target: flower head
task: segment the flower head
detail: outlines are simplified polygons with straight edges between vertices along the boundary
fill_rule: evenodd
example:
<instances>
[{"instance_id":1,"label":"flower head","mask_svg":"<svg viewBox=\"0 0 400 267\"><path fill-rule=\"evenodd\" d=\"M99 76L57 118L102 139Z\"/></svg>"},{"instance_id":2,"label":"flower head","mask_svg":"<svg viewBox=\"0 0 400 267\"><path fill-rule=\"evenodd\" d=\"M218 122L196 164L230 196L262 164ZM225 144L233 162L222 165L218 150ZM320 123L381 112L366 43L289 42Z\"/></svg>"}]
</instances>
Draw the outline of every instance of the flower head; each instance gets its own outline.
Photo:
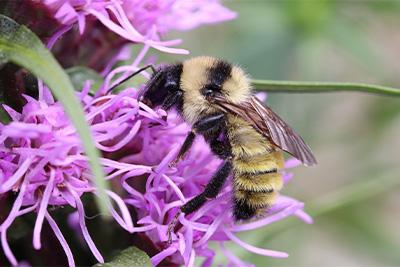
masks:
<instances>
[{"instance_id":1,"label":"flower head","mask_svg":"<svg viewBox=\"0 0 400 267\"><path fill-rule=\"evenodd\" d=\"M166 122L162 119L167 114L161 110L154 111L136 100L137 91L132 88L128 88L118 94L109 94L97 97L87 95L90 85L87 83L79 95L86 112L86 120L90 123L96 146L105 153L102 162L107 174L107 179L119 179L121 186L128 193L124 202L116 193L107 192L120 209L120 214L110 205L111 212L115 219L123 228L132 233L141 232L147 235L160 252L152 258L154 266L163 261L191 266L196 256L204 257L206 265L210 265L215 254L208 246L212 241L220 244L222 252L226 253L231 262L240 261L224 248L224 243L231 240L252 252L273 257L287 257L286 253L256 248L236 238L235 233L255 229L291 215L299 216L306 221L311 220L302 210L303 204L293 199L281 196L264 219L239 225L235 224L231 212L232 189L229 182L217 198L208 202L201 208L188 217L182 215L178 218L182 226L173 236L173 242L170 246L166 241L168 225L180 207L190 199L201 192L220 163L218 159L213 156L204 140L198 139L188 155L175 167L169 167L169 163L174 159L181 143L190 129L175 113L170 113ZM26 95L27 102L21 114L5 106L13 121L10 125L1 125L0 169L2 175L0 179L0 193L12 191L19 192L11 213L1 226L2 244L7 256L14 265L17 263L6 241L6 230L16 218L28 212L36 211L38 215L35 225L33 243L35 248L40 249L40 231L44 218L48 221L63 246L71 265L74 264L72 254L59 229L47 209L48 205L70 205L78 210L80 226L87 243L99 262L103 262L103 258L90 237L84 221L84 208L79 196L87 192L96 193L96 190L91 183L85 156L74 130L65 115L60 105L52 99L51 95L45 88L38 101ZM138 217L137 226L133 226L131 218L125 203L133 206L137 211ZM139 190L137 184L145 183L144 190ZM290 178L289 174L285 174L285 182Z\"/></svg>"},{"instance_id":2,"label":"flower head","mask_svg":"<svg viewBox=\"0 0 400 267\"><path fill-rule=\"evenodd\" d=\"M91 1L87 0L45 0L44 3L50 10L58 21L64 25L71 25L77 22L81 33L83 33L88 20L94 17L110 30L117 34L122 38L135 43L143 43L148 45L161 51L173 53L188 53L187 50L174 48L170 47L180 43L180 40L160 41L161 36L171 30L187 30L192 29L202 24L210 24L232 19L237 15L220 4L218 0L209 0L205 1L199 0L190 1L182 0L132 0L128 1L106 0Z\"/></svg>"},{"instance_id":3,"label":"flower head","mask_svg":"<svg viewBox=\"0 0 400 267\"><path fill-rule=\"evenodd\" d=\"M4 106L13 121L7 125L0 124L0 194L11 192L18 192L17 198L8 217L0 227L2 245L7 257L14 266L18 264L8 245L6 235L8 228L17 217L29 212L36 211L37 215L33 236L33 244L36 249L41 249L41 231L44 218L48 221L67 254L70 265L74 265L72 254L60 230L47 209L48 205L57 206L69 205L77 209L79 216L79 222L84 237L97 260L103 263L103 258L93 242L86 227L84 209L80 197L86 192L97 193L91 182L91 175L88 169L88 164L76 132L67 118L60 104L54 101L47 88L43 88L38 100L25 96L27 102L20 114L9 107ZM126 230L131 231L133 224L129 213L121 198L109 190L109 196L114 199L120 209L122 218L110 204L111 213L115 218ZM93 115L93 113L88 113L88 120Z\"/></svg>"},{"instance_id":4,"label":"flower head","mask_svg":"<svg viewBox=\"0 0 400 267\"><path fill-rule=\"evenodd\" d=\"M112 69L113 64L120 59L129 57L130 53L123 49L118 51L103 70L104 83L95 95L89 94L91 83L86 81L81 91L76 94L85 110L85 118L90 127L95 145L102 153L101 161L107 180L114 180L113 191L106 191L114 203L109 203L110 213L118 224L130 234L143 233L158 251L151 258L154 265L161 263L192 266L196 257L204 258L203 266L211 266L215 253L208 245L215 241L232 265L248 266L225 248L225 243L231 241L254 253L274 257L286 257L287 253L254 247L240 240L235 233L259 228L292 215L296 216L307 222L312 221L303 210L303 203L281 195L274 206L266 212L265 217L251 222L235 224L231 210L232 187L229 178L221 193L192 214L179 216L180 224L172 235L172 243L168 244L167 227L182 205L201 192L221 163L212 153L204 140L199 137L185 158L175 168L170 166L190 128L176 113L152 109L137 100L139 88L128 87L118 93L109 92L111 88L139 67L150 47L166 52L186 54L186 50L170 47L178 44L179 40L161 41L161 36L171 30L189 30L202 24L213 23L233 18L235 14L222 6L217 0L196 1L174 0L161 1L73 0L44 0L45 4L59 22L65 26L53 35L48 44L49 48L77 22L81 35L92 20L98 20L101 24L124 40L145 45L130 65L125 65ZM18 263L7 242L7 231L17 217L33 212L37 214L33 234L33 247L41 249L41 232L43 221L47 221L65 251L70 266L75 265L74 257L60 229L48 209L49 204L55 207L69 205L76 210L79 229L97 261L104 262L103 257L93 241L86 226L84 206L81 197L88 193L97 194L79 138L59 103L54 100L49 90L39 81L39 98L35 99L25 95L26 103L20 113L5 105L4 107L13 121L9 125L0 124L0 195L16 193L17 197L8 216L0 225L1 244L6 256L14 267ZM138 220L133 222L127 204L135 209ZM292 160L286 163L288 168L299 163ZM292 175L286 172L283 179L288 182ZM149 73L143 72L144 77L149 77ZM122 75L115 80L117 73Z\"/></svg>"},{"instance_id":5,"label":"flower head","mask_svg":"<svg viewBox=\"0 0 400 267\"><path fill-rule=\"evenodd\" d=\"M151 166L156 165L149 174L146 180L144 193L140 192L128 182L139 178L127 173L121 177L122 185L130 195L125 202L135 207L139 216L137 232L144 232L161 251L152 257L152 262L155 266L164 260L166 263L189 266L193 266L195 257L204 257L204 266L211 266L215 252L209 248L210 242L217 242L232 264L241 261L223 247L225 242L232 241L254 253L274 257L287 257L287 253L253 247L237 238L235 233L256 229L289 216L294 215L309 223L311 222L311 218L303 212L303 203L288 197L280 196L274 206L266 213L264 218L255 221L242 224L236 224L232 215L232 192L231 181L228 181L225 187L216 199L209 201L197 211L188 216L180 215L179 220L181 225L173 236L173 242L169 246L167 233L169 224L181 206L193 197L201 193L221 162L211 154L207 144L200 137L196 142L186 157L175 167L169 167L169 163L174 159L182 142L190 129L176 114L170 114L168 118L168 125L156 127L146 135L143 135L142 145L142 152L136 155L127 156L123 161ZM287 163L288 168L297 165L298 161L292 160ZM291 177L291 173L285 173L284 179L287 183Z\"/></svg>"}]
</instances>

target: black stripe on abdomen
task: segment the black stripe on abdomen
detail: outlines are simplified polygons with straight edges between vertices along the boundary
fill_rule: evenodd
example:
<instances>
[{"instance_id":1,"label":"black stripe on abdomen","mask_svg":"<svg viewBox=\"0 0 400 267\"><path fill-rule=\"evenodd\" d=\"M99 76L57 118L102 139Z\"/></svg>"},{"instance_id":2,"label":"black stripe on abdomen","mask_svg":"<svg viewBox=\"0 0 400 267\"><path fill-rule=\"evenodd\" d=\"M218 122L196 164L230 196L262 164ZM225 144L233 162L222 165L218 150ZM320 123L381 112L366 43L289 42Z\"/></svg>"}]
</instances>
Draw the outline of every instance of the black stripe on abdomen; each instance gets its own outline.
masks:
<instances>
[{"instance_id":1,"label":"black stripe on abdomen","mask_svg":"<svg viewBox=\"0 0 400 267\"><path fill-rule=\"evenodd\" d=\"M246 220L264 211L264 209L270 207L274 204L277 193L282 187L283 183L281 175L275 167L276 165L273 159L267 164L258 164L250 160L243 161L237 158L234 162L234 178L233 182L234 192L234 216L236 220Z\"/></svg>"}]
</instances>

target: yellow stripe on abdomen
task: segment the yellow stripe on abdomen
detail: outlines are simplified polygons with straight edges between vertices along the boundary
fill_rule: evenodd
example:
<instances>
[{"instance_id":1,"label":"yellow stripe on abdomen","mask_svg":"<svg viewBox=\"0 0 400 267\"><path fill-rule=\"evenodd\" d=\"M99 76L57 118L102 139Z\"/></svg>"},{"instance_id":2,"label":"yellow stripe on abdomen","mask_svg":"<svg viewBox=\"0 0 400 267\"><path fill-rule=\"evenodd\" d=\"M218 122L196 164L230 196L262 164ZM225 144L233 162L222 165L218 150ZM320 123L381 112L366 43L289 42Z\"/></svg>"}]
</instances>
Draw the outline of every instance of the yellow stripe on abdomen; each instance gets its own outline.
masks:
<instances>
[{"instance_id":1,"label":"yellow stripe on abdomen","mask_svg":"<svg viewBox=\"0 0 400 267\"><path fill-rule=\"evenodd\" d=\"M234 178L233 182L236 200L245 203L251 207L258 209L272 206L275 201L278 191L282 189L283 183L282 177L278 170L281 168L280 157L277 157L280 153L275 152L270 154L258 155L253 160L249 159L244 160L240 159L235 159L233 163L234 169Z\"/></svg>"},{"instance_id":2,"label":"yellow stripe on abdomen","mask_svg":"<svg viewBox=\"0 0 400 267\"><path fill-rule=\"evenodd\" d=\"M240 190L255 192L265 192L278 191L282 189L283 183L282 177L280 173L276 172L270 172L272 173L254 174L247 174L235 175L234 183L234 187Z\"/></svg>"},{"instance_id":3,"label":"yellow stripe on abdomen","mask_svg":"<svg viewBox=\"0 0 400 267\"><path fill-rule=\"evenodd\" d=\"M234 179L233 178L234 196L234 215L237 220L246 219L265 213L265 208L271 207L275 202L277 196L283 185L282 177L279 170L283 168L284 160L282 152L275 146L269 142L267 138L255 130L249 123L238 117L233 116L228 118L228 137L232 147Z\"/></svg>"},{"instance_id":4,"label":"yellow stripe on abdomen","mask_svg":"<svg viewBox=\"0 0 400 267\"><path fill-rule=\"evenodd\" d=\"M256 154L252 156L250 155L244 158L242 157L239 158L237 157L234 158L234 164L236 173L241 174L255 174L260 173L271 172L282 168L284 162L282 152L278 151L270 152L267 151L261 154Z\"/></svg>"}]
</instances>

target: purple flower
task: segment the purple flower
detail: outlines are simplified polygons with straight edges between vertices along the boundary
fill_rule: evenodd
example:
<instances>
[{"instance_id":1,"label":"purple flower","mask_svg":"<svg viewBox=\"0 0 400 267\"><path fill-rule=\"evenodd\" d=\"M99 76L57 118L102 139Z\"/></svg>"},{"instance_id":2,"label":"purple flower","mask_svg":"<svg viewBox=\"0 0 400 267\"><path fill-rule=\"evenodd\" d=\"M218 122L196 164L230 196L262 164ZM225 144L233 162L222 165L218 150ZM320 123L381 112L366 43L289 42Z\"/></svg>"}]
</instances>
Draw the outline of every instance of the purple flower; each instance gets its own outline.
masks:
<instances>
[{"instance_id":1,"label":"purple flower","mask_svg":"<svg viewBox=\"0 0 400 267\"><path fill-rule=\"evenodd\" d=\"M251 222L240 224L235 224L231 211L232 188L229 182L217 198L208 202L197 211L186 217L182 214L179 218L181 225L180 229L173 235L173 243L168 245L167 229L169 223L175 215L180 206L202 191L220 163L218 159L211 154L207 144L202 139L198 139L188 155L174 168L169 167L169 163L174 159L182 142L190 129L174 114L169 114L167 126L158 126L147 132L142 131L137 134L141 137L141 153L130 155L122 159L125 162L154 166L145 181L146 187L143 194L128 183L139 178L133 173L127 173L121 176L121 182L123 186L130 195L125 201L136 208L139 218L138 223L139 227L135 228L135 232L144 232L161 251L152 257L152 262L155 266L165 259L165 263L189 266L193 266L195 257L204 257L203 266L211 266L215 252L208 247L209 243L213 241L219 244L222 252L226 255L230 263L242 266L246 265L224 248L224 242L232 241L254 253L272 257L282 258L288 256L287 253L258 248L244 242L237 237L236 233L259 228L292 215L296 216L309 224L313 221L303 210L303 203L288 197L280 196L274 206L266 213L264 218ZM286 165L292 167L300 163L296 160L289 160ZM285 173L284 178L286 183L291 177L291 173Z\"/></svg>"},{"instance_id":2,"label":"purple flower","mask_svg":"<svg viewBox=\"0 0 400 267\"><path fill-rule=\"evenodd\" d=\"M36 211L37 217L33 234L33 246L37 249L41 249L41 232L43 221L47 220L68 256L69 265L74 265L72 254L60 230L47 209L48 205L56 206L69 205L77 209L79 216L79 223L83 236L97 260L103 263L103 258L93 242L86 227L84 208L80 198L85 193L91 192L96 194L96 190L91 183L91 175L78 137L59 103L54 101L47 88L42 88L38 101L26 95L25 98L27 102L20 114L9 107L3 106L13 120L9 125L0 124L0 194L11 192L19 192L8 218L0 225L1 243L7 257L14 266L18 264L7 242L7 230L16 218L29 212ZM125 230L133 232L133 225L131 217L126 206L120 197L109 190L108 195L113 199L120 211L120 215L110 203L110 211L114 218ZM93 133L97 138L99 146L102 141L102 137L113 138L113 133L104 131L98 118L102 111L97 107L88 110L86 119L92 122ZM134 113L135 107L130 107L130 114ZM116 147L107 147L110 151ZM83 92L87 92L88 85Z\"/></svg>"},{"instance_id":3,"label":"purple flower","mask_svg":"<svg viewBox=\"0 0 400 267\"><path fill-rule=\"evenodd\" d=\"M212 155L207 144L200 137L196 142L188 155L176 167L170 168L169 164L175 157L182 143L190 128L177 114L170 112L166 125L159 121L146 123L152 127L142 127L128 145L130 152L117 160L125 164L109 174L108 179L114 178L118 175L122 186L129 195L124 202L136 208L138 215L138 227L134 227L134 232L141 232L147 235L160 252L152 257L152 262L155 266L165 259L166 263L192 265L196 256L205 257L204 266L211 266L215 252L208 248L209 242L213 241L217 242L232 264L240 262L236 257L224 248L224 242L233 241L251 252L272 257L287 257L287 253L257 248L245 243L236 237L235 233L259 228L292 215L296 216L309 224L313 221L303 210L303 203L285 196L279 197L275 206L266 213L266 217L257 221L236 225L231 215L231 201L232 189L229 183L216 199L208 202L200 209L187 218L181 215L179 219L182 226L173 237L173 244L167 245L167 230L169 224L181 205L202 191L221 161ZM285 168L291 168L300 164L299 160L291 159L286 162ZM291 173L285 172L283 181L287 183L292 177ZM139 190L139 185L145 183L145 189ZM158 110L159 116L163 116L162 110ZM261 95L261 99L265 99L265 95ZM142 108L149 109L143 104ZM156 120L157 116L150 119ZM136 96L132 94L133 100Z\"/></svg>"},{"instance_id":4,"label":"purple flower","mask_svg":"<svg viewBox=\"0 0 400 267\"><path fill-rule=\"evenodd\" d=\"M195 257L205 257L204 266L211 266L215 253L208 246L211 241L217 242L232 264L241 261L224 248L224 243L231 240L254 253L275 257L287 257L286 253L257 248L245 243L236 237L235 233L258 228L291 215L297 216L308 222L312 221L302 210L304 204L290 198L281 196L274 207L260 220L238 225L234 223L230 209L232 189L229 183L216 199L208 202L200 209L187 217L181 215L179 219L182 226L173 237L173 244L167 245L167 231L168 225L180 206L194 196L201 192L220 162L211 154L207 145L202 139L197 140L187 157L174 168L169 167L189 129L176 114L170 113L166 122L162 119L166 114L161 110L154 111L137 101L137 89L128 88L116 95L111 94L95 97L87 95L91 85L87 82L79 96L85 108L86 119L91 126L92 133L97 147L105 153L102 162L108 179L119 179L122 188L126 189L127 197L124 202L115 192L107 192L120 209L119 213L110 205L111 214L122 227L131 233L144 232L161 252L151 258L154 266L164 260L171 263L192 266ZM77 209L80 227L87 243L98 261L102 262L103 258L93 242L85 225L84 208L80 198L86 192L97 193L91 182L86 160L78 138L59 104L53 100L48 90L44 87L38 100L26 96L27 103L20 114L5 105L5 108L14 121L8 125L1 125L0 144L0 193L18 192L18 196L9 215L0 227L2 245L7 257L14 266L18 264L8 245L6 236L7 230L16 217L35 210L38 214L34 229L33 244L36 249L40 249L40 234L43 221L47 220L65 250L70 265L74 265L72 254L59 228L47 210L48 205L69 205ZM125 203L133 206L137 210L138 216L137 226L133 226L132 220ZM141 182L145 182L145 189L142 193L135 185ZM297 165L297 161L292 160L288 165ZM285 174L285 181L289 181L290 175Z\"/></svg>"},{"instance_id":5,"label":"purple flower","mask_svg":"<svg viewBox=\"0 0 400 267\"><path fill-rule=\"evenodd\" d=\"M160 37L170 30L188 30L203 24L215 23L235 18L236 14L220 4L218 0L195 0L191 1L183 0L132 0L128 1L98 0L45 0L44 3L50 10L58 21L65 25L71 25L77 22L79 26L80 33L83 33L88 19L93 16L109 29L121 37L135 43L143 43L161 51L171 53L188 54L187 50L174 48L170 47L180 43L181 40L160 41Z\"/></svg>"},{"instance_id":6,"label":"purple flower","mask_svg":"<svg viewBox=\"0 0 400 267\"><path fill-rule=\"evenodd\" d=\"M77 95L84 108L86 120L90 126L96 147L102 152L101 162L108 180L114 180L113 190L106 192L114 202L109 204L110 213L118 224L129 233L141 233L146 235L158 252L150 258L155 266L161 263L192 266L196 257L204 258L203 266L211 266L216 253L208 247L211 242L217 243L231 265L248 266L224 247L227 242L233 241L250 252L273 257L287 257L287 253L254 247L240 240L235 233L256 229L293 215L308 223L313 220L303 211L303 203L288 197L280 196L275 204L261 219L240 224L234 222L231 212L231 202L232 188L229 181L216 199L209 201L197 211L187 216L181 214L179 218L180 226L172 236L172 244L167 243L167 228L180 206L202 191L221 161L213 156L203 139L199 138L185 158L175 167L169 167L190 128L172 111L168 115L162 110L153 110L137 100L139 88L127 88L117 94L109 92L110 88L136 70L143 61L150 47L166 52L186 54L186 50L171 48L180 40L160 41L161 36L171 30L189 30L202 24L213 23L234 18L235 14L222 6L215 0L195 1L177 0L158 1L142 0L123 1L85 0L45 0L44 4L48 7L58 21L64 25L48 42L49 48L77 22L82 34L89 20L97 19L107 28L121 37L134 43L144 43L143 47L131 64L111 69L118 60L129 58L130 52L125 49L120 50L103 70L104 83L94 96L89 94L92 85L88 80ZM39 81L39 99L24 96L26 103L20 113L7 106L3 106L13 120L9 125L0 124L0 195L15 193L17 197L7 217L0 225L1 244L6 256L12 265L17 266L18 262L10 248L7 239L7 231L17 217L33 212L37 214L33 234L33 245L35 249L41 249L41 231L44 220L48 222L64 250L70 266L76 265L71 250L60 229L48 209L49 204L55 207L69 205L77 211L70 215L98 262L104 262L103 258L93 241L85 224L84 202L80 199L85 193L98 193L91 181L91 174L79 139L59 103L55 102L49 90ZM127 204L136 210L138 220L133 222ZM300 164L295 160L289 160L285 166L289 168ZM291 179L292 174L287 171L284 175L285 184ZM150 73L142 72L143 76L148 78Z\"/></svg>"}]
</instances>

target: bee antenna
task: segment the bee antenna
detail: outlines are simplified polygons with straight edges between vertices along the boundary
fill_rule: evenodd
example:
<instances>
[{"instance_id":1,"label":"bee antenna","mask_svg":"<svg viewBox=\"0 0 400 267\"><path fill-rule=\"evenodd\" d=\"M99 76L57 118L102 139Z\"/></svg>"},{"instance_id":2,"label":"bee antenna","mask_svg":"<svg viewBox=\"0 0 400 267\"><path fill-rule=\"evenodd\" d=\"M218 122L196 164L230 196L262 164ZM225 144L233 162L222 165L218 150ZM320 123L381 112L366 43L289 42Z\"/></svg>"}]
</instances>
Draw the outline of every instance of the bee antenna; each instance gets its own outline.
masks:
<instances>
[{"instance_id":1,"label":"bee antenna","mask_svg":"<svg viewBox=\"0 0 400 267\"><path fill-rule=\"evenodd\" d=\"M131 74L127 77L113 86L108 90L106 91L110 92L114 90L117 87L128 80L145 70L149 68L151 68L151 69L154 75L157 72L154 66L150 64L151 65L147 65L139 69L133 73Z\"/></svg>"}]
</instances>

